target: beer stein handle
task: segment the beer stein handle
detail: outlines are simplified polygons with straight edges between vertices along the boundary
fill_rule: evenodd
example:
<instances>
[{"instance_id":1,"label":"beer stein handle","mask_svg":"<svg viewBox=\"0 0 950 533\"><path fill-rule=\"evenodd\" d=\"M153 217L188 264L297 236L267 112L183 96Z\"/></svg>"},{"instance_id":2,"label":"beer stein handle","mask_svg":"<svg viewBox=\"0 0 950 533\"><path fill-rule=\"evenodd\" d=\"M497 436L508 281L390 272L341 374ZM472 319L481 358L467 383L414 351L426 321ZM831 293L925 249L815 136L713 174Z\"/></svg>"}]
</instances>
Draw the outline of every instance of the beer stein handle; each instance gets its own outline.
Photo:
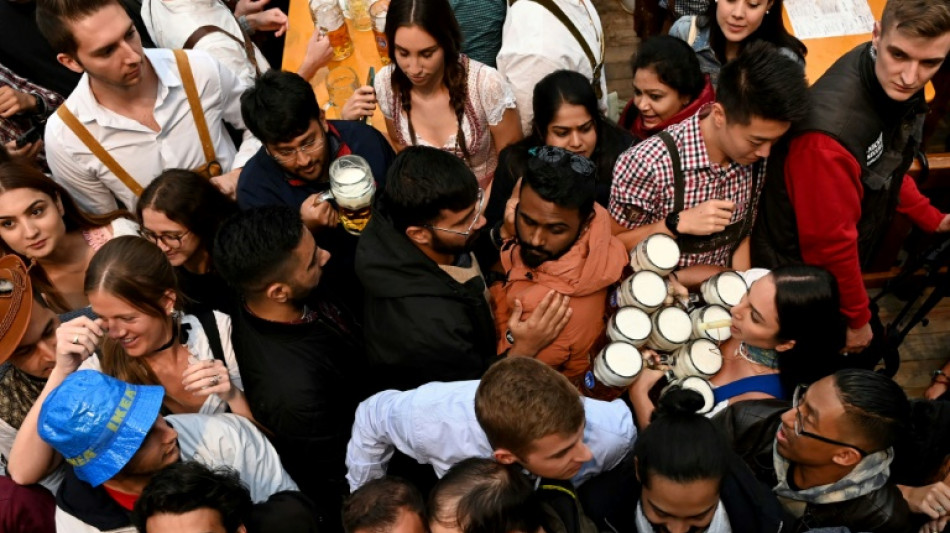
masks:
<instances>
[{"instance_id":1,"label":"beer stein handle","mask_svg":"<svg viewBox=\"0 0 950 533\"><path fill-rule=\"evenodd\" d=\"M319 203L334 199L334 195L333 195L332 191L328 190L318 195L317 199L317 203Z\"/></svg>"}]
</instances>

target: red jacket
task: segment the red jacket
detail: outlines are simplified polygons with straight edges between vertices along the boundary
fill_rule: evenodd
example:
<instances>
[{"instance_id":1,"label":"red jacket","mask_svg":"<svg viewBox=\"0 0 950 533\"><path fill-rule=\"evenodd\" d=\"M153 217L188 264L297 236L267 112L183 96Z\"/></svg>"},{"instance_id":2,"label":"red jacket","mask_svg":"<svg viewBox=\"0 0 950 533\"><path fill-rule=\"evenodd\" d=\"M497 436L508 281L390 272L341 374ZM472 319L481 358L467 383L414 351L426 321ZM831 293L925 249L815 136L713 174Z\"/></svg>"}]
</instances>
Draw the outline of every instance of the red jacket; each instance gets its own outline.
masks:
<instances>
[{"instance_id":1,"label":"red jacket","mask_svg":"<svg viewBox=\"0 0 950 533\"><path fill-rule=\"evenodd\" d=\"M847 317L850 328L857 329L870 321L869 299L863 284L858 254L857 224L861 216L861 203L863 190L860 165L848 151L830 136L816 132L810 132L793 139L785 162L784 177L790 200L795 212L802 258L805 263L824 267L834 274L838 281L841 297L841 311ZM944 216L918 190L913 179L905 174L901 185L897 211L904 214L925 231L934 232Z\"/></svg>"},{"instance_id":2,"label":"red jacket","mask_svg":"<svg viewBox=\"0 0 950 533\"><path fill-rule=\"evenodd\" d=\"M570 304L573 313L567 325L556 340L537 355L538 359L557 369L570 379L582 376L589 367L592 347L605 330L606 295L608 287L620 279L623 269L630 259L621 241L612 235L609 214L602 206L594 204L595 214L588 227L582 233L572 248L557 260L546 262L536 269L530 269L522 262L518 245L510 246L501 253L501 262L507 274L507 282L494 284L491 289L495 312L496 325L499 333L499 353L511 347L506 339L507 325L515 299L520 299L524 309L522 320L528 317L551 289L571 297Z\"/></svg>"}]
</instances>

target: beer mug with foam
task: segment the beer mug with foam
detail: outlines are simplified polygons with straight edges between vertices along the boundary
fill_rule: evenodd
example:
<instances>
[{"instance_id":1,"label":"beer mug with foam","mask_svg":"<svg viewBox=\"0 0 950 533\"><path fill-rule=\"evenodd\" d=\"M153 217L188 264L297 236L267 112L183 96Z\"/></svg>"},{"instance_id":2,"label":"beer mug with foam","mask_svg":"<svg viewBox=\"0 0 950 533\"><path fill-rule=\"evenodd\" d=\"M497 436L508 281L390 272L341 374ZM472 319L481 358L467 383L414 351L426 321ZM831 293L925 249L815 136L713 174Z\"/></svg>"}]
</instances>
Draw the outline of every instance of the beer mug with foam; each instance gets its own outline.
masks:
<instances>
[{"instance_id":1,"label":"beer mug with foam","mask_svg":"<svg viewBox=\"0 0 950 533\"><path fill-rule=\"evenodd\" d=\"M729 308L733 307L738 304L748 291L748 287L741 275L733 271L725 271L712 276L701 284L700 290L703 298L707 304L714 304Z\"/></svg>"},{"instance_id":2,"label":"beer mug with foam","mask_svg":"<svg viewBox=\"0 0 950 533\"><path fill-rule=\"evenodd\" d=\"M658 233L649 236L638 244L630 253L630 265L634 271L650 270L662 276L668 276L676 267L680 258L680 250L676 240L666 234Z\"/></svg>"},{"instance_id":3,"label":"beer mug with foam","mask_svg":"<svg viewBox=\"0 0 950 533\"><path fill-rule=\"evenodd\" d=\"M340 219L345 231L358 236L371 218L371 206L376 187L373 175L368 163L364 158L356 155L345 155L334 160L329 169L330 181L330 191L340 211Z\"/></svg>"},{"instance_id":4,"label":"beer mug with foam","mask_svg":"<svg viewBox=\"0 0 950 533\"><path fill-rule=\"evenodd\" d=\"M620 396L627 387L634 381L641 371L643 366L643 360L640 352L634 345L624 342L611 342L600 351L591 364L591 368L584 377L584 392L586 396L603 400L613 400Z\"/></svg>"},{"instance_id":5,"label":"beer mug with foam","mask_svg":"<svg viewBox=\"0 0 950 533\"><path fill-rule=\"evenodd\" d=\"M682 379L677 379L670 382L661 392L661 396L674 387L696 391L701 395L704 401L704 406L696 413L704 415L712 411L715 406L715 399L712 385L706 380L702 378L694 376L690 376Z\"/></svg>"},{"instance_id":6,"label":"beer mug with foam","mask_svg":"<svg viewBox=\"0 0 950 533\"><path fill-rule=\"evenodd\" d=\"M647 270L642 270L633 274L622 281L613 298L615 307L636 307L650 313L660 308L669 294L669 288L665 279L655 272Z\"/></svg>"},{"instance_id":7,"label":"beer mug with foam","mask_svg":"<svg viewBox=\"0 0 950 533\"><path fill-rule=\"evenodd\" d=\"M731 315L729 310L719 305L710 305L705 307L699 307L692 310L690 314L693 330L693 337L708 339L715 342L722 342L731 338Z\"/></svg>"},{"instance_id":8,"label":"beer mug with foam","mask_svg":"<svg viewBox=\"0 0 950 533\"><path fill-rule=\"evenodd\" d=\"M692 332L692 325L688 314L680 308L671 306L662 308L652 315L653 329L646 345L659 351L670 352L680 347L688 341Z\"/></svg>"},{"instance_id":9,"label":"beer mug with foam","mask_svg":"<svg viewBox=\"0 0 950 533\"><path fill-rule=\"evenodd\" d=\"M649 315L644 310L634 307L622 307L611 318L607 327L607 334L611 341L627 342L637 347L641 347L647 340L652 330L652 323Z\"/></svg>"},{"instance_id":10,"label":"beer mug with foam","mask_svg":"<svg viewBox=\"0 0 950 533\"><path fill-rule=\"evenodd\" d=\"M718 373L722 366L722 357L721 352L716 344L706 339L694 339L675 352L671 370L677 378L683 378L691 376L697 376L707 379Z\"/></svg>"}]
</instances>

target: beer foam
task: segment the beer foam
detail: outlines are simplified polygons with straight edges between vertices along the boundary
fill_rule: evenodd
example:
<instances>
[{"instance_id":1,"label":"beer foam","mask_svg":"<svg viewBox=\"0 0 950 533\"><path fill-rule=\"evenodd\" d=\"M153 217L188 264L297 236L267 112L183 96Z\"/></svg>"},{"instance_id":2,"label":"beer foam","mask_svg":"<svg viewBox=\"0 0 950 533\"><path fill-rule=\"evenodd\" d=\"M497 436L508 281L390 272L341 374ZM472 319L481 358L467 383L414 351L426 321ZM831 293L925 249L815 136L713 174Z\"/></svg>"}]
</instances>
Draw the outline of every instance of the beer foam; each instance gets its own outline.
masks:
<instances>
[{"instance_id":1,"label":"beer foam","mask_svg":"<svg viewBox=\"0 0 950 533\"><path fill-rule=\"evenodd\" d=\"M632 307L626 307L618 310L614 318L615 327L622 336L628 339L636 341L645 339L650 335L652 328L652 324L648 315L643 310Z\"/></svg>"},{"instance_id":2,"label":"beer foam","mask_svg":"<svg viewBox=\"0 0 950 533\"><path fill-rule=\"evenodd\" d=\"M630 282L631 291L634 297L648 307L657 307L662 304L668 293L667 284L660 275L651 271L644 270L631 275Z\"/></svg>"},{"instance_id":3,"label":"beer foam","mask_svg":"<svg viewBox=\"0 0 950 533\"><path fill-rule=\"evenodd\" d=\"M731 338L731 332L729 326L707 329L704 331L699 330L699 325L703 323L711 323L719 321L731 320L731 313L725 308L718 305L710 305L710 306L698 309L694 311L696 315L693 319L693 333L696 338L708 338L715 341L724 341Z\"/></svg>"},{"instance_id":4,"label":"beer foam","mask_svg":"<svg viewBox=\"0 0 950 533\"><path fill-rule=\"evenodd\" d=\"M620 377L627 378L631 378L635 376L640 372L643 363L641 354L637 348L630 344L622 342L615 342L608 345L603 352L602 357L610 371Z\"/></svg>"},{"instance_id":5,"label":"beer foam","mask_svg":"<svg viewBox=\"0 0 950 533\"><path fill-rule=\"evenodd\" d=\"M659 331L665 338L674 343L682 343L688 340L692 332L692 324L690 319L686 312L679 308L675 307L667 307L662 309L657 313L656 320L656 324Z\"/></svg>"},{"instance_id":6,"label":"beer foam","mask_svg":"<svg viewBox=\"0 0 950 533\"><path fill-rule=\"evenodd\" d=\"M704 402L703 408L698 411L698 414L705 414L711 411L714 406L714 393L711 385L704 379L693 376L682 379L679 384L681 388L685 389L694 390L702 395Z\"/></svg>"},{"instance_id":7,"label":"beer foam","mask_svg":"<svg viewBox=\"0 0 950 533\"><path fill-rule=\"evenodd\" d=\"M731 307L737 305L748 290L746 283L738 273L729 271L719 274L716 281L716 288L720 296L724 303Z\"/></svg>"},{"instance_id":8,"label":"beer foam","mask_svg":"<svg viewBox=\"0 0 950 533\"><path fill-rule=\"evenodd\" d=\"M720 350L713 342L706 339L697 339L689 345L689 355L693 365L699 372L708 376L716 374L722 368L722 358Z\"/></svg>"},{"instance_id":9,"label":"beer foam","mask_svg":"<svg viewBox=\"0 0 950 533\"><path fill-rule=\"evenodd\" d=\"M644 241L647 256L653 264L662 269L674 269L679 262L680 252L678 245L674 239L664 234L653 234Z\"/></svg>"}]
</instances>

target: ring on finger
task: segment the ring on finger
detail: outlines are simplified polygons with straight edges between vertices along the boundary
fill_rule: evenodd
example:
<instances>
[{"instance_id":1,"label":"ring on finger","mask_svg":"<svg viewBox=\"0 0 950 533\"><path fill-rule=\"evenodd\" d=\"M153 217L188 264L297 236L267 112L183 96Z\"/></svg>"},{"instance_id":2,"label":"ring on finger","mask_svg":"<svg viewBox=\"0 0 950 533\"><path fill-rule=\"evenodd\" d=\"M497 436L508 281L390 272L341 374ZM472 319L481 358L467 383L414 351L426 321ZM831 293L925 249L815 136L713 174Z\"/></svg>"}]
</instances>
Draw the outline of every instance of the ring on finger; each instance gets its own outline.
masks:
<instances>
[{"instance_id":1,"label":"ring on finger","mask_svg":"<svg viewBox=\"0 0 950 533\"><path fill-rule=\"evenodd\" d=\"M74 337L72 341L72 343L77 345L81 343L79 341L80 335L77 333Z\"/></svg>"},{"instance_id":2,"label":"ring on finger","mask_svg":"<svg viewBox=\"0 0 950 533\"><path fill-rule=\"evenodd\" d=\"M220 376L216 374L210 377L210 385L213 386L217 386L220 381Z\"/></svg>"},{"instance_id":3,"label":"ring on finger","mask_svg":"<svg viewBox=\"0 0 950 533\"><path fill-rule=\"evenodd\" d=\"M944 507L937 505L939 506L934 506L934 510L939 514L941 515L945 514L946 510Z\"/></svg>"}]
</instances>

